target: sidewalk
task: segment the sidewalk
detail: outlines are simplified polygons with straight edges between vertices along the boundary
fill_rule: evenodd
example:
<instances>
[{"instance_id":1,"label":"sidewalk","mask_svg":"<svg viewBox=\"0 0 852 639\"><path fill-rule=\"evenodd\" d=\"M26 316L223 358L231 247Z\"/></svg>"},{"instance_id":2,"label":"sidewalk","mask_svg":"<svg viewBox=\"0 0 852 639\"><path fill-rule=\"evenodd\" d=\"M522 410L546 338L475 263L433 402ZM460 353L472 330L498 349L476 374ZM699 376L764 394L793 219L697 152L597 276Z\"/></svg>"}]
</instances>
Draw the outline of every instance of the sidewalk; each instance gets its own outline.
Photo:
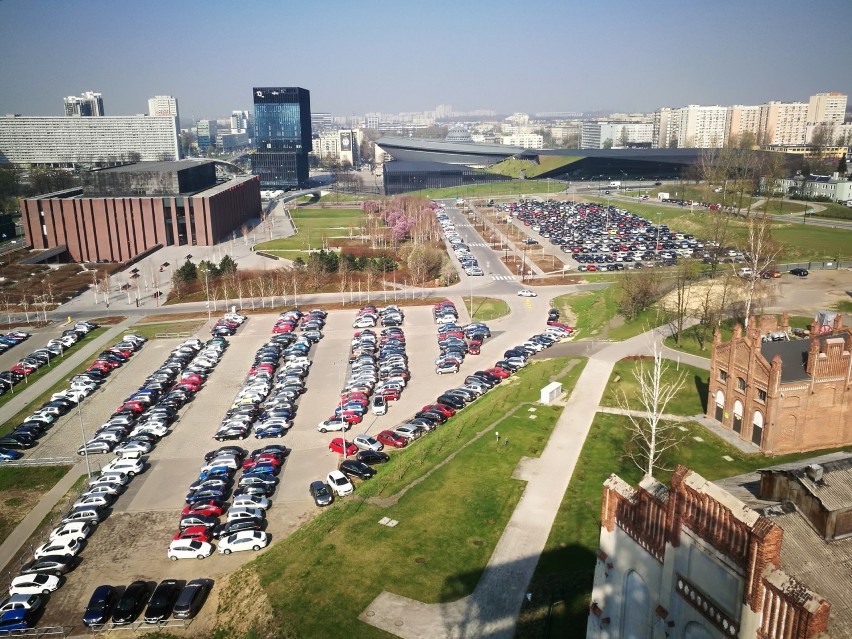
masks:
<instances>
[{"instance_id":1,"label":"sidewalk","mask_svg":"<svg viewBox=\"0 0 852 639\"><path fill-rule=\"evenodd\" d=\"M86 471L85 462L79 462L68 471L57 483L54 487L44 494L37 504L0 545L0 567L8 567L9 562L13 560L21 548L36 531L45 518L71 488L80 476L85 475Z\"/></svg>"}]
</instances>

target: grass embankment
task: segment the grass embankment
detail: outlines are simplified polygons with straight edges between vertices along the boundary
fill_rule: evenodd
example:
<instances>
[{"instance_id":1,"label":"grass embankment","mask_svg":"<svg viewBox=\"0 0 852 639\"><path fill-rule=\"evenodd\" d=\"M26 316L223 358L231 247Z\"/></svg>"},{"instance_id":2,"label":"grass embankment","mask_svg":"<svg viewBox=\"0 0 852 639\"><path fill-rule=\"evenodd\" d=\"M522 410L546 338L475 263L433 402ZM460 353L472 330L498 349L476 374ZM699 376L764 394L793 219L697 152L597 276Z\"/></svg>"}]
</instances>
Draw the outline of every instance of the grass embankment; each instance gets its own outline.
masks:
<instances>
[{"instance_id":1,"label":"grass embankment","mask_svg":"<svg viewBox=\"0 0 852 639\"><path fill-rule=\"evenodd\" d=\"M29 513L41 498L43 494L52 488L69 470L71 466L40 466L38 467L0 467L0 539L6 539L11 532Z\"/></svg>"},{"instance_id":2,"label":"grass embankment","mask_svg":"<svg viewBox=\"0 0 852 639\"><path fill-rule=\"evenodd\" d=\"M559 309L564 317L577 317L576 328L579 332L578 339L595 337L619 341L631 338L664 323L667 319L663 311L656 305L638 314L634 320L626 321L619 315L619 300L620 290L616 284L603 289L558 296L551 301L551 305Z\"/></svg>"},{"instance_id":3,"label":"grass embankment","mask_svg":"<svg viewBox=\"0 0 852 639\"><path fill-rule=\"evenodd\" d=\"M662 382L666 384L674 383L680 376L684 375L684 384L667 405L665 413L672 415L690 416L704 414L708 384L708 371L697 367L666 361ZM622 398L626 396L628 407L633 410L642 410L639 400L639 386L635 376L643 365L647 371L654 365L651 359L643 361L625 360L616 363L601 400L601 405L614 408L622 408Z\"/></svg>"},{"instance_id":4,"label":"grass embankment","mask_svg":"<svg viewBox=\"0 0 852 639\"><path fill-rule=\"evenodd\" d=\"M257 573L280 622L305 637L333 637L343 626L351 639L386 637L384 633L355 619L383 589L426 602L447 602L472 592L525 486L511 477L521 457L539 457L562 409L555 406L537 406L537 420L529 420L528 403L536 402L541 385L558 378L570 393L583 366L576 365L560 377L570 359L555 359L536 362L406 450L393 452L391 462L379 469L378 477L357 486L355 496L341 500L245 568ZM491 427L510 443L496 442L491 430L478 438L476 434ZM392 529L376 523L384 516L400 522ZM220 604L220 617L240 613ZM386 508L363 500L371 497L386 500ZM454 453L452 462L441 465ZM226 592L220 601L229 601Z\"/></svg>"},{"instance_id":5,"label":"grass embankment","mask_svg":"<svg viewBox=\"0 0 852 639\"><path fill-rule=\"evenodd\" d=\"M813 217L832 219L852 220L852 207L832 202L795 202L802 207L801 210L808 209L814 209ZM786 207L789 202L784 202Z\"/></svg>"},{"instance_id":6,"label":"grass embankment","mask_svg":"<svg viewBox=\"0 0 852 639\"><path fill-rule=\"evenodd\" d=\"M673 336L666 338L664 344L670 348L691 354L709 358L712 347L713 330L706 331L703 347L698 335L702 330L700 326L694 326L683 331L679 345ZM723 343L731 340L734 326L740 321L736 319L727 319L722 321L719 327ZM807 329L814 317L796 316L789 316L789 324L791 328Z\"/></svg>"},{"instance_id":7,"label":"grass embankment","mask_svg":"<svg viewBox=\"0 0 852 639\"><path fill-rule=\"evenodd\" d=\"M486 297L479 297L473 296L472 301L473 304L471 308L471 298L464 297L465 305L472 320L485 322L507 316L510 312L509 305L504 300Z\"/></svg>"},{"instance_id":8,"label":"grass embankment","mask_svg":"<svg viewBox=\"0 0 852 639\"><path fill-rule=\"evenodd\" d=\"M771 222L773 238L783 246L777 259L778 263L830 259L852 259L852 230L838 229L808 225L802 216L794 216L790 222ZM669 226L672 231L694 234L698 238L709 239L713 234L710 228L713 217L720 214L716 212L697 209L691 213L689 207L675 208L660 205L653 202L635 203L625 203L617 202L616 205L621 206L655 223L659 221ZM727 244L743 247L747 246L748 223L743 217L731 216L729 222ZM584 200L606 203L606 198L594 196L583 196Z\"/></svg>"},{"instance_id":9,"label":"grass embankment","mask_svg":"<svg viewBox=\"0 0 852 639\"><path fill-rule=\"evenodd\" d=\"M530 587L534 599L523 607L516 638L526 638L574 636L577 628L585 628L588 617L589 598L594 575L595 558L599 545L602 484L613 473L635 486L643 475L626 453L628 442L625 417L599 413L592 425ZM660 466L673 470L677 464L683 464L711 481L749 472L766 466L798 461L831 451L818 451L769 458L740 452L697 424L683 423L682 444L664 454ZM655 473L656 478L666 485L670 481L671 471L662 470ZM685 396L687 412L693 413L696 401ZM697 396L695 384L683 390Z\"/></svg>"},{"instance_id":10,"label":"grass embankment","mask_svg":"<svg viewBox=\"0 0 852 639\"><path fill-rule=\"evenodd\" d=\"M8 391L2 396L0 396L0 408L4 405L23 390L24 390L31 384L36 382L52 371L54 367L62 363L66 357L74 353L82 346L90 342L108 330L106 327L100 327L90 332L82 339L69 348L65 350L64 355L54 359L34 372L15 386L14 392ZM31 347L27 348L26 341L16 347L16 351L22 359L31 353L35 348Z\"/></svg>"},{"instance_id":11,"label":"grass embankment","mask_svg":"<svg viewBox=\"0 0 852 639\"><path fill-rule=\"evenodd\" d=\"M491 172L515 178L519 178L522 170L527 178L534 178L567 166L583 158L576 156L542 155L537 163L529 160L521 160L513 158L509 158L498 163L491 167Z\"/></svg>"},{"instance_id":12,"label":"grass embankment","mask_svg":"<svg viewBox=\"0 0 852 639\"><path fill-rule=\"evenodd\" d=\"M419 195L433 199L460 198L507 196L529 194L538 194L544 197L548 194L554 194L562 189L561 183L543 180L512 180L501 182L495 182L484 184L467 185L437 189L426 189L414 192L408 195Z\"/></svg>"},{"instance_id":13,"label":"grass embankment","mask_svg":"<svg viewBox=\"0 0 852 639\"><path fill-rule=\"evenodd\" d=\"M187 333L194 334L202 326L206 323L206 316L202 319L173 322L151 323L140 323L132 327L132 332L140 335L148 339L153 339L159 334Z\"/></svg>"},{"instance_id":14,"label":"grass embankment","mask_svg":"<svg viewBox=\"0 0 852 639\"><path fill-rule=\"evenodd\" d=\"M291 215L298 231L295 235L257 244L254 250L294 258L298 252L326 247L330 240L343 239L363 234L365 214L358 209L336 209L311 207L307 208L291 210Z\"/></svg>"}]
</instances>

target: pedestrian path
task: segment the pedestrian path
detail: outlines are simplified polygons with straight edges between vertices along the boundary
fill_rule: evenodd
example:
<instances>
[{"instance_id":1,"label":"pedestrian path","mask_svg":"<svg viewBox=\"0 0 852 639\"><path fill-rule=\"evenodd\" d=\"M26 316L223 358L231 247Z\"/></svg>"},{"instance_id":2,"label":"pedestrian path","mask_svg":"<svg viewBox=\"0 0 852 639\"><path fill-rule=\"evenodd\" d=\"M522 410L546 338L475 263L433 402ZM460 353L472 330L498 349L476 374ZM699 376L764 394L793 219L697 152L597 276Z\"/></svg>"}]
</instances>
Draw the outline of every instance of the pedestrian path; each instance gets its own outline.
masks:
<instances>
[{"instance_id":1,"label":"pedestrian path","mask_svg":"<svg viewBox=\"0 0 852 639\"><path fill-rule=\"evenodd\" d=\"M515 281L518 279L517 276L511 275L492 275L492 278L497 281Z\"/></svg>"}]
</instances>

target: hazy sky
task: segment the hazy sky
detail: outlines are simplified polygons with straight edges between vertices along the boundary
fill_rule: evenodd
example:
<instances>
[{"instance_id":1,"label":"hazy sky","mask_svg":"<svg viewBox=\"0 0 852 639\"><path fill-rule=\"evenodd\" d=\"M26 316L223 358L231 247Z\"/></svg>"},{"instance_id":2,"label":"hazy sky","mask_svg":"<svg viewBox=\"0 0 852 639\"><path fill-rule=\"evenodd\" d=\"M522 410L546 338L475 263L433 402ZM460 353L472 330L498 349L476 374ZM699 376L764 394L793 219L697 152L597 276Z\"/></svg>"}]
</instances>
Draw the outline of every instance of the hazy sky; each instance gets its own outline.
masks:
<instances>
[{"instance_id":1,"label":"hazy sky","mask_svg":"<svg viewBox=\"0 0 852 639\"><path fill-rule=\"evenodd\" d=\"M301 86L311 91L312 109L341 115L430 110L442 103L461 111L489 108L501 113L592 110L651 111L660 106L758 104L768 100L803 101L818 91L852 92L852 0L513 0L269 0L77 0L0 0L0 114L62 115L62 97L93 90L103 93L107 115L144 113L148 98L158 93L177 96L182 118L223 117L235 109L251 109L251 86Z\"/></svg>"}]
</instances>

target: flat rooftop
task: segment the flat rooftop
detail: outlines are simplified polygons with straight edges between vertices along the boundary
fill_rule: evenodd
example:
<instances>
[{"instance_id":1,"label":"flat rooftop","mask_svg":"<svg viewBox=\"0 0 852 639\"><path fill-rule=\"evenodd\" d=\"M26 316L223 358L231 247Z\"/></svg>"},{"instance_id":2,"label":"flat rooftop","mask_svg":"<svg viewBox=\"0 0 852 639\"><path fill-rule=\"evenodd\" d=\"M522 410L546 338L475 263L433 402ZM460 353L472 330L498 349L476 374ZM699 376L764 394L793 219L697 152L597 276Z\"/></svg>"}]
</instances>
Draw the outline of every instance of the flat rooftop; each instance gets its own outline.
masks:
<instances>
[{"instance_id":1,"label":"flat rooftop","mask_svg":"<svg viewBox=\"0 0 852 639\"><path fill-rule=\"evenodd\" d=\"M145 171L160 172L176 172L180 170L201 166L211 163L211 160L203 159L182 159L184 160L168 161L137 162L109 168L99 169L98 172L105 173L119 173L130 172L132 173Z\"/></svg>"}]
</instances>

